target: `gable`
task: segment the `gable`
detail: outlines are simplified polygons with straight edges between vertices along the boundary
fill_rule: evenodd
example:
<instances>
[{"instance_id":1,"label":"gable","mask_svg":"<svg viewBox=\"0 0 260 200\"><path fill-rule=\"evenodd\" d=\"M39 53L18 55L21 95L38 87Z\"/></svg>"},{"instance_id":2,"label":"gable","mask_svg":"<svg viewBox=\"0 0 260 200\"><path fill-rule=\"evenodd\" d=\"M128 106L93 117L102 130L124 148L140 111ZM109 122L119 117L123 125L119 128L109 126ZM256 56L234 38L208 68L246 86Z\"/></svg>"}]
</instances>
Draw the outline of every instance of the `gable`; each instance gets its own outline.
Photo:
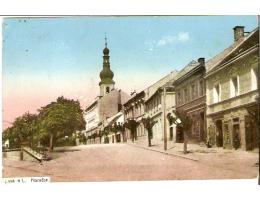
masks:
<instances>
[{"instance_id":1,"label":"gable","mask_svg":"<svg viewBox=\"0 0 260 200\"><path fill-rule=\"evenodd\" d=\"M259 44L259 30L257 27L255 30L250 33L246 36L235 42L229 47L224 50L206 62L206 68L207 74L210 74L217 70L222 65L233 58L237 57L240 54L254 46L254 45Z\"/></svg>"}]
</instances>

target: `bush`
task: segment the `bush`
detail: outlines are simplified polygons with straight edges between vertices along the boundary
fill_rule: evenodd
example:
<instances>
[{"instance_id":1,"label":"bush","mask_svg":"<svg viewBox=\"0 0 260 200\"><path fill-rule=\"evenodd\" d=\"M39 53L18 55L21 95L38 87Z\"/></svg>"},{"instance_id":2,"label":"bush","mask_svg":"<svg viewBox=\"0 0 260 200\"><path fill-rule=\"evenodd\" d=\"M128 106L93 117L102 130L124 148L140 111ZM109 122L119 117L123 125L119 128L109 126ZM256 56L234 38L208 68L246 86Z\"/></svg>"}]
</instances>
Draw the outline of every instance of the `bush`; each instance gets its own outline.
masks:
<instances>
[{"instance_id":1,"label":"bush","mask_svg":"<svg viewBox=\"0 0 260 200\"><path fill-rule=\"evenodd\" d=\"M74 137L70 137L66 138L62 138L58 140L57 141L57 146L61 147L62 146L76 146L76 138Z\"/></svg>"}]
</instances>

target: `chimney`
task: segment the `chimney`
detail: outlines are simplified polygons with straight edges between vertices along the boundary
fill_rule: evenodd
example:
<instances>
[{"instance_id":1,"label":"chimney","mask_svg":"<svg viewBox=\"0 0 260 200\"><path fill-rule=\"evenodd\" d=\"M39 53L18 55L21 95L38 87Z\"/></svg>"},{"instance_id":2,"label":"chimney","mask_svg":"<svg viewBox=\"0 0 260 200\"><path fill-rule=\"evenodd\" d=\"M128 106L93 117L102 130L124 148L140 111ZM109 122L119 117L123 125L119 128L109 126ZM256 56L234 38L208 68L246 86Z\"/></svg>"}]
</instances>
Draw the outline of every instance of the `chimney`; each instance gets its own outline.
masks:
<instances>
[{"instance_id":1,"label":"chimney","mask_svg":"<svg viewBox=\"0 0 260 200\"><path fill-rule=\"evenodd\" d=\"M200 64L200 65L205 66L205 58L199 58L198 61Z\"/></svg>"},{"instance_id":2,"label":"chimney","mask_svg":"<svg viewBox=\"0 0 260 200\"><path fill-rule=\"evenodd\" d=\"M244 37L244 26L236 26L233 28L234 32L234 41L238 41L240 39Z\"/></svg>"}]
</instances>

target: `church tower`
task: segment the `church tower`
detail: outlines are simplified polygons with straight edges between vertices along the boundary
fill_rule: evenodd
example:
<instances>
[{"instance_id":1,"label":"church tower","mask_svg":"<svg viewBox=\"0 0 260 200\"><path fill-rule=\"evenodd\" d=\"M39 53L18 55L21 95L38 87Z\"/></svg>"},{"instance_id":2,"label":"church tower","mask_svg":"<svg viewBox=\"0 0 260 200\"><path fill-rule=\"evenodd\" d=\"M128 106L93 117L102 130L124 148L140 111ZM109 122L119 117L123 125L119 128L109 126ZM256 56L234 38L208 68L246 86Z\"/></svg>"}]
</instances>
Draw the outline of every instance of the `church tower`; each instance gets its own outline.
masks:
<instances>
[{"instance_id":1,"label":"church tower","mask_svg":"<svg viewBox=\"0 0 260 200\"><path fill-rule=\"evenodd\" d=\"M105 36L105 48L103 50L103 68L101 72L100 73L100 77L101 81L99 82L100 90L100 96L104 96L109 93L114 89L114 86L115 82L113 80L114 74L111 70L110 68L109 57L109 49L107 47L107 39Z\"/></svg>"}]
</instances>

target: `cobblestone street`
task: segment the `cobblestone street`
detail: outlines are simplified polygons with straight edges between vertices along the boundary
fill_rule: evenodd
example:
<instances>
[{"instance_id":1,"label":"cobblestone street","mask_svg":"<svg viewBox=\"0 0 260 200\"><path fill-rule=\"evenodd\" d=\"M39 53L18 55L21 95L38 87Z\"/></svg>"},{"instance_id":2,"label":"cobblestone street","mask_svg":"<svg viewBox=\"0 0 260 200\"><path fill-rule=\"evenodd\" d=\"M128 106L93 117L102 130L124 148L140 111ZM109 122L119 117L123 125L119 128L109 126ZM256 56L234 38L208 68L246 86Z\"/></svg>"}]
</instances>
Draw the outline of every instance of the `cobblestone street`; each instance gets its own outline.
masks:
<instances>
[{"instance_id":1,"label":"cobblestone street","mask_svg":"<svg viewBox=\"0 0 260 200\"><path fill-rule=\"evenodd\" d=\"M51 181L89 181L144 180L171 180L194 179L236 179L257 178L258 168L257 163L259 154L251 152L239 152L223 154L215 156L215 153L208 153L205 160L192 160L176 156L172 154L166 154L141 148L136 145L124 144L98 144L96 145L85 145L68 148L67 151L59 153L58 158L43 163L42 165L36 162L24 161L19 161L3 159L3 177L17 177L40 176L47 176L51 177Z\"/></svg>"}]
</instances>

